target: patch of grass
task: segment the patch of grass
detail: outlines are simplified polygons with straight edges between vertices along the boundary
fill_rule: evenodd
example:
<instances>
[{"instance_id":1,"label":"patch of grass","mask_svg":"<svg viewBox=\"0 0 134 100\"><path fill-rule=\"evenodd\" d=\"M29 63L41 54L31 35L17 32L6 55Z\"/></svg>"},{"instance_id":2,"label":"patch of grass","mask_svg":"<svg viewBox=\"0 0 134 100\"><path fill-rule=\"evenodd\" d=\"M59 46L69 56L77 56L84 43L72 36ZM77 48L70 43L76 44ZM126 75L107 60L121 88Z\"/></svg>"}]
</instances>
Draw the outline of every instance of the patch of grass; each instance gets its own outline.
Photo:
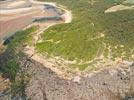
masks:
<instances>
[{"instance_id":1,"label":"patch of grass","mask_svg":"<svg viewBox=\"0 0 134 100\"><path fill-rule=\"evenodd\" d=\"M16 32L14 36L13 35L13 39L11 41L8 45L8 49L16 49L16 46L18 49L18 47L22 46L23 43L30 43L31 40L32 42L32 33L36 31L38 28L37 26L33 26L31 27L21 31Z\"/></svg>"},{"instance_id":2,"label":"patch of grass","mask_svg":"<svg viewBox=\"0 0 134 100\"><path fill-rule=\"evenodd\" d=\"M19 68L19 64L17 60L16 59L12 59L7 62L6 63L4 67L1 67L1 71L2 71L4 75L6 75L7 78L8 76L11 80L15 80L15 77L20 67Z\"/></svg>"},{"instance_id":3,"label":"patch of grass","mask_svg":"<svg viewBox=\"0 0 134 100\"><path fill-rule=\"evenodd\" d=\"M26 100L27 97L25 92L26 86L29 81L29 77L27 75L23 74L20 76L20 79L13 81L11 85L11 92L13 99L15 96L19 96L18 95L22 97L20 98L24 98L22 99Z\"/></svg>"},{"instance_id":4,"label":"patch of grass","mask_svg":"<svg viewBox=\"0 0 134 100\"><path fill-rule=\"evenodd\" d=\"M88 70L90 70L94 69L94 65L92 65L96 62L90 62L92 63L82 64L72 64L71 67L75 69L76 68L77 68L81 71L84 71L88 66Z\"/></svg>"}]
</instances>

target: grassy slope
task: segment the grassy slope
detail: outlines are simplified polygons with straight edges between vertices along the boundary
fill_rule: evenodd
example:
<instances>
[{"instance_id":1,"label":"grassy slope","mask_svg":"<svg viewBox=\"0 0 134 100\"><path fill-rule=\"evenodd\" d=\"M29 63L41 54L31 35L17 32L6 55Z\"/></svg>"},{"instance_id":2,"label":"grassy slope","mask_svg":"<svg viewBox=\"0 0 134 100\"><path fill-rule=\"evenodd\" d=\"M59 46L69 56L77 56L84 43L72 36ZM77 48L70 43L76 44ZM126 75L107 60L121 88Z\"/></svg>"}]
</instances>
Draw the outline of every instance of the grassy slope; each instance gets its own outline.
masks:
<instances>
[{"instance_id":1,"label":"grassy slope","mask_svg":"<svg viewBox=\"0 0 134 100\"><path fill-rule=\"evenodd\" d=\"M97 2L93 5L89 2L93 0L40 0L43 1L49 1L56 2L65 6L72 11L73 17L73 22L69 24L57 25L48 29L48 30L44 32L42 36L44 40L42 43L37 44L37 49L41 52L46 52L53 55L58 56L60 56L66 59L72 60L77 59L78 63L80 60L87 61L91 60L96 57L98 50L104 49L104 45L105 43L107 47L104 51L104 54L106 58L108 53L108 46L111 46L112 52L110 53L113 57L113 58L117 57L121 57L123 52L125 51L124 59L134 59L130 56L134 53L130 50L134 49L134 12L133 10L121 11L117 11L119 12L105 14L104 11L108 8L116 4L114 2L119 3L125 0L94 0ZM106 36L98 39L91 40L94 38L100 35L100 33L104 33ZM124 45L125 47L124 48L118 47L117 49L113 48L117 45ZM53 42L51 41L45 41L48 40L53 40Z\"/></svg>"},{"instance_id":2,"label":"grassy slope","mask_svg":"<svg viewBox=\"0 0 134 100\"><path fill-rule=\"evenodd\" d=\"M24 46L24 44L31 43L32 40L33 42L32 36L33 32L37 31L38 27L34 26L31 27L24 30L22 30L18 32L11 38L11 42L7 45L6 51L2 53L0 53L0 73L2 73L5 77L9 78L11 82L10 87L10 89L5 90L4 93L8 92L7 95L8 96L9 94L11 98L15 98L19 96L20 96L24 99L26 97L25 92L25 88L29 80L29 75L23 71L26 66L27 65L22 65L23 60L27 57L23 54L22 49L23 51L22 46ZM19 75L18 77L17 75L18 75ZM16 79L16 75L17 77Z\"/></svg>"},{"instance_id":3,"label":"grassy slope","mask_svg":"<svg viewBox=\"0 0 134 100\"><path fill-rule=\"evenodd\" d=\"M32 42L32 33L36 31L39 28L35 26L32 27L28 28L24 30L18 32L14 35L12 40L11 41L7 46L6 51L4 53L0 54L0 62L1 64L0 68L0 72L2 72L5 76L10 78L11 80L15 80L16 75L18 71L20 68L20 57L21 59L23 58L22 49L22 45L25 43L30 43L31 40Z\"/></svg>"}]
</instances>

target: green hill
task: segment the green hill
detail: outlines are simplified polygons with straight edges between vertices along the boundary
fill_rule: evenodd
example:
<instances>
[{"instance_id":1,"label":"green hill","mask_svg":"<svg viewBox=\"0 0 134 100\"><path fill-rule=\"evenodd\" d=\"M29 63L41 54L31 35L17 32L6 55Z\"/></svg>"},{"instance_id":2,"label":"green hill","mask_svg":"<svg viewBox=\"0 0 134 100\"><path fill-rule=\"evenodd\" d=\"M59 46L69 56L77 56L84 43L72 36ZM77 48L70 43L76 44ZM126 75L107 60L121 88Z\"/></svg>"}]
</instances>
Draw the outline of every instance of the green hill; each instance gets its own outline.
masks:
<instances>
[{"instance_id":1,"label":"green hill","mask_svg":"<svg viewBox=\"0 0 134 100\"><path fill-rule=\"evenodd\" d=\"M93 60L100 57L100 56L104 56L104 58L108 58L112 60L114 60L117 58L121 58L127 60L133 60L134 58L133 56L134 52L134 10L128 10L120 11L112 13L105 14L104 11L109 8L115 5L122 3L125 0L71 0L41 0L44 1L48 1L57 2L57 4L65 5L63 6L67 7L67 9L71 10L73 15L73 19L72 23L68 24L57 25L53 27L50 28L42 34L43 42L37 44L36 47L38 51L42 53L46 53L46 51L49 55L58 56L70 60L77 60L78 65L81 61L85 62ZM48 40L53 40L53 43L52 41Z\"/></svg>"}]
</instances>

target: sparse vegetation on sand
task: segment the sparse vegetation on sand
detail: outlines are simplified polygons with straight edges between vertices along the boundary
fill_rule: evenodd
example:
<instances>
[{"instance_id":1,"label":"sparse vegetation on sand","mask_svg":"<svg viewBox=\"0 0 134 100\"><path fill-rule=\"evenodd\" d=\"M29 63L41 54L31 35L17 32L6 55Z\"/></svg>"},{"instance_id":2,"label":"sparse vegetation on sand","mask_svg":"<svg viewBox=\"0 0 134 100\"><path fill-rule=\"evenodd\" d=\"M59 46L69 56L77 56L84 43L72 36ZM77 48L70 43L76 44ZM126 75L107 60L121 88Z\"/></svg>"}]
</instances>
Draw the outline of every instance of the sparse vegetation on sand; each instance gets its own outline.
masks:
<instances>
[{"instance_id":1,"label":"sparse vegetation on sand","mask_svg":"<svg viewBox=\"0 0 134 100\"><path fill-rule=\"evenodd\" d=\"M63 6L67 7L67 9L71 10L73 15L73 19L72 23L68 24L57 25L52 27L45 31L42 35L42 37L44 41L37 44L37 49L39 52L46 53L46 52L50 55L59 56L66 59L71 60L77 60L77 63L89 61L93 60L100 57L100 56L104 56L104 58L109 58L113 60L117 58L119 58L127 60L133 60L134 58L133 56L134 52L134 27L134 10L128 10L120 11L112 13L105 14L104 11L109 8L115 5L123 3L124 0L95 0L94 2L91 0L40 0L43 1L48 1L57 2L57 4L65 5ZM54 42L52 42L48 40L52 40Z\"/></svg>"}]
</instances>

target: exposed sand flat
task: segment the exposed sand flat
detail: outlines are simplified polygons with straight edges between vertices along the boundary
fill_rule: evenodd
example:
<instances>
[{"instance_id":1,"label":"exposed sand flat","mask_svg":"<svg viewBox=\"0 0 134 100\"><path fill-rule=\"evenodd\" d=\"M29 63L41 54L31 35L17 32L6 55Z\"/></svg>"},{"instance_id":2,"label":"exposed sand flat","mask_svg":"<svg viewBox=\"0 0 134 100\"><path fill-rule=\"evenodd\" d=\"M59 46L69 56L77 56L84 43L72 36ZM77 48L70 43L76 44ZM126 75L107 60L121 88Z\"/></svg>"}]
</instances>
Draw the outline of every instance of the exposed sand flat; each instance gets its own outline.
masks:
<instances>
[{"instance_id":1,"label":"exposed sand flat","mask_svg":"<svg viewBox=\"0 0 134 100\"><path fill-rule=\"evenodd\" d=\"M19 14L0 14L0 18L1 16L0 21L6 21L10 20L24 16L29 15L31 14L36 15L42 11L36 10L35 11L29 12L25 13L27 12Z\"/></svg>"},{"instance_id":2,"label":"exposed sand flat","mask_svg":"<svg viewBox=\"0 0 134 100\"><path fill-rule=\"evenodd\" d=\"M13 19L6 21L0 21L0 37L4 37L9 36L13 33L20 30L30 23L32 23L32 15L27 15L25 16L24 16Z\"/></svg>"},{"instance_id":3,"label":"exposed sand flat","mask_svg":"<svg viewBox=\"0 0 134 100\"><path fill-rule=\"evenodd\" d=\"M15 9L11 10L13 9L9 10L0 10L0 14L16 14L25 13L36 10L43 9L45 7L41 6L35 6L37 7L33 7L23 8Z\"/></svg>"},{"instance_id":4,"label":"exposed sand flat","mask_svg":"<svg viewBox=\"0 0 134 100\"><path fill-rule=\"evenodd\" d=\"M28 0L16 0L18 1L12 0L8 0L1 2L0 0L0 8L3 9L9 9L20 8L24 8L32 5L31 4Z\"/></svg>"},{"instance_id":5,"label":"exposed sand flat","mask_svg":"<svg viewBox=\"0 0 134 100\"><path fill-rule=\"evenodd\" d=\"M134 9L134 6L129 6L131 7L127 6L120 4L121 5L117 5L107 9L106 11L105 9L105 13L115 12L125 10L130 10Z\"/></svg>"},{"instance_id":6,"label":"exposed sand flat","mask_svg":"<svg viewBox=\"0 0 134 100\"><path fill-rule=\"evenodd\" d=\"M24 2L26 1L16 1L8 5L8 7L13 7L20 6L26 3Z\"/></svg>"},{"instance_id":7,"label":"exposed sand flat","mask_svg":"<svg viewBox=\"0 0 134 100\"><path fill-rule=\"evenodd\" d=\"M56 12L52 9L45 9L42 11L41 9L37 9L35 6L35 10L31 9L33 10L25 11L21 11L26 13L19 13L21 12L16 13L12 13L8 14L4 13L6 14L0 14L0 21L5 21L17 18L28 15L32 14L33 16L33 18L45 17L58 16L59 16L57 12Z\"/></svg>"},{"instance_id":8,"label":"exposed sand flat","mask_svg":"<svg viewBox=\"0 0 134 100\"><path fill-rule=\"evenodd\" d=\"M34 0L28 0L32 3L35 4L48 5L56 6L56 4L51 2L41 2Z\"/></svg>"}]
</instances>

